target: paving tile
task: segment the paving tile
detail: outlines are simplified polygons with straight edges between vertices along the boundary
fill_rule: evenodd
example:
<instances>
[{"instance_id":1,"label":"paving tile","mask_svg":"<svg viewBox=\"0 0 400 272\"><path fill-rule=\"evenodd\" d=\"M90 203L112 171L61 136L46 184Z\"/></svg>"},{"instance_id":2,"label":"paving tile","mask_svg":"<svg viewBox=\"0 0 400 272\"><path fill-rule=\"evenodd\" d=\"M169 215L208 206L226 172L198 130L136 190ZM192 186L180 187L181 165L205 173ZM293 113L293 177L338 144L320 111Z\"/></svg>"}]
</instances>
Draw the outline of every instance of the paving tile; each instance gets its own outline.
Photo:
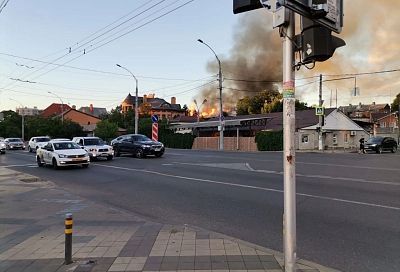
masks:
<instances>
[{"instance_id":1,"label":"paving tile","mask_svg":"<svg viewBox=\"0 0 400 272\"><path fill-rule=\"evenodd\" d=\"M163 259L163 256L149 256L147 259L146 263L161 263Z\"/></svg>"},{"instance_id":2,"label":"paving tile","mask_svg":"<svg viewBox=\"0 0 400 272\"><path fill-rule=\"evenodd\" d=\"M230 270L245 270L246 268L244 262L234 262L228 261L228 265Z\"/></svg>"},{"instance_id":3,"label":"paving tile","mask_svg":"<svg viewBox=\"0 0 400 272\"><path fill-rule=\"evenodd\" d=\"M169 271L172 270L177 270L178 264L179 263L163 263L165 262L161 263L160 270L160 271L162 270L166 271L165 270Z\"/></svg>"},{"instance_id":4,"label":"paving tile","mask_svg":"<svg viewBox=\"0 0 400 272\"><path fill-rule=\"evenodd\" d=\"M143 262L142 264L136 263L131 263L127 266L126 271L139 271L143 270L144 264Z\"/></svg>"},{"instance_id":5,"label":"paving tile","mask_svg":"<svg viewBox=\"0 0 400 272\"><path fill-rule=\"evenodd\" d=\"M222 270L229 269L228 262L227 262L221 261L223 262L211 262L212 271L213 270Z\"/></svg>"},{"instance_id":6,"label":"paving tile","mask_svg":"<svg viewBox=\"0 0 400 272\"><path fill-rule=\"evenodd\" d=\"M259 262L260 260L259 256L257 255L242 255L243 260L246 262L246 261L253 262Z\"/></svg>"},{"instance_id":7,"label":"paving tile","mask_svg":"<svg viewBox=\"0 0 400 272\"><path fill-rule=\"evenodd\" d=\"M161 266L161 263L146 263L143 268L144 271L159 271Z\"/></svg>"},{"instance_id":8,"label":"paving tile","mask_svg":"<svg viewBox=\"0 0 400 272\"><path fill-rule=\"evenodd\" d=\"M265 262L275 262L276 260L274 256L272 255L258 255L258 256L260 260L260 261Z\"/></svg>"},{"instance_id":9,"label":"paving tile","mask_svg":"<svg viewBox=\"0 0 400 272\"><path fill-rule=\"evenodd\" d=\"M265 270L266 269L281 269L281 266L277 263L279 262L274 261L276 262L262 262L262 264Z\"/></svg>"},{"instance_id":10,"label":"paving tile","mask_svg":"<svg viewBox=\"0 0 400 272\"><path fill-rule=\"evenodd\" d=\"M195 270L211 270L211 262L195 262Z\"/></svg>"},{"instance_id":11,"label":"paving tile","mask_svg":"<svg viewBox=\"0 0 400 272\"><path fill-rule=\"evenodd\" d=\"M247 270L259 270L264 268L263 264L260 261L256 262L246 262L245 260L245 265Z\"/></svg>"},{"instance_id":12,"label":"paving tile","mask_svg":"<svg viewBox=\"0 0 400 272\"><path fill-rule=\"evenodd\" d=\"M162 261L162 263L178 263L179 261L179 256L165 256Z\"/></svg>"},{"instance_id":13,"label":"paving tile","mask_svg":"<svg viewBox=\"0 0 400 272\"><path fill-rule=\"evenodd\" d=\"M179 258L179 262L184 262L189 263L187 262L194 263L195 259L195 256L182 256Z\"/></svg>"},{"instance_id":14,"label":"paving tile","mask_svg":"<svg viewBox=\"0 0 400 272\"><path fill-rule=\"evenodd\" d=\"M195 265L193 261L193 263L191 262L181 262L183 263L179 263L178 266L178 270L193 270L195 269Z\"/></svg>"},{"instance_id":15,"label":"paving tile","mask_svg":"<svg viewBox=\"0 0 400 272\"><path fill-rule=\"evenodd\" d=\"M238 262L243 262L243 257L240 255L226 255L226 259L231 262L231 261Z\"/></svg>"},{"instance_id":16,"label":"paving tile","mask_svg":"<svg viewBox=\"0 0 400 272\"><path fill-rule=\"evenodd\" d=\"M108 271L112 272L117 271L125 271L128 265L126 262L126 264L120 263L116 264L112 264Z\"/></svg>"}]
</instances>

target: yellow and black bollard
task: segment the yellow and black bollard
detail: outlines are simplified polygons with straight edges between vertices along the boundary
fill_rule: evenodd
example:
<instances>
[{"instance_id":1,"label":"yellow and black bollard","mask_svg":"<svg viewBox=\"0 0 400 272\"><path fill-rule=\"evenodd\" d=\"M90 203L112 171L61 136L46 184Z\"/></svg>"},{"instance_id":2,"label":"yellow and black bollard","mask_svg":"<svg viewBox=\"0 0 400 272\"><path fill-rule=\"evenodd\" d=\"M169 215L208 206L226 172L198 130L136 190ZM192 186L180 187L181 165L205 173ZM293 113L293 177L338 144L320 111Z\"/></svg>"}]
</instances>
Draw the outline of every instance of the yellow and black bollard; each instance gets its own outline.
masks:
<instances>
[{"instance_id":1,"label":"yellow and black bollard","mask_svg":"<svg viewBox=\"0 0 400 272\"><path fill-rule=\"evenodd\" d=\"M69 213L65 215L65 264L67 265L72 263L72 234L73 220L72 213Z\"/></svg>"}]
</instances>

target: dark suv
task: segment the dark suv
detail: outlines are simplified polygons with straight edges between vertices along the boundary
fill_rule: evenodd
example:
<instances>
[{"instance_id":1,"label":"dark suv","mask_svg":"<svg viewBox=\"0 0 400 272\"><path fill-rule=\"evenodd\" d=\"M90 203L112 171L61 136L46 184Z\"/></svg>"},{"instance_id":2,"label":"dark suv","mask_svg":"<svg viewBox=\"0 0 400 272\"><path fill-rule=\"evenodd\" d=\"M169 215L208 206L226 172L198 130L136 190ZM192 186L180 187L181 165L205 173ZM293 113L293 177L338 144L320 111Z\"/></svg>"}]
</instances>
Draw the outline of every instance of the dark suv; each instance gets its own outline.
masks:
<instances>
[{"instance_id":1,"label":"dark suv","mask_svg":"<svg viewBox=\"0 0 400 272\"><path fill-rule=\"evenodd\" d=\"M381 137L377 136L379 137L373 137L368 140L364 145L365 151L375 151L375 152L380 154L384 151L390 151L394 154L397 150L397 143L395 139L391 137Z\"/></svg>"},{"instance_id":2,"label":"dark suv","mask_svg":"<svg viewBox=\"0 0 400 272\"><path fill-rule=\"evenodd\" d=\"M132 154L138 158L142 158L148 155L154 155L157 157L161 157L164 153L165 149L163 144L159 142L155 142L144 135L138 134L130 134L128 135L124 135L112 141L113 145L114 152L117 157L124 153Z\"/></svg>"}]
</instances>

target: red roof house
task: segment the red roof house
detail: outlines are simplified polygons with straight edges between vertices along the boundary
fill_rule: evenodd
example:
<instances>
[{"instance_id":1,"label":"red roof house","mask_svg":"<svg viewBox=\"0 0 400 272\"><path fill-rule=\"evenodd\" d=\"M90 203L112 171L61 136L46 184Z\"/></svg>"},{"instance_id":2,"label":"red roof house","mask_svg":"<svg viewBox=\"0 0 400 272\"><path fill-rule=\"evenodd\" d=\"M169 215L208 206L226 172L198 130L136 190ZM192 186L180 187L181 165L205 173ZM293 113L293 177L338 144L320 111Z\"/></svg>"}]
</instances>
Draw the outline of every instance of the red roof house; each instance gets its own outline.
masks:
<instances>
[{"instance_id":1,"label":"red roof house","mask_svg":"<svg viewBox=\"0 0 400 272\"><path fill-rule=\"evenodd\" d=\"M45 109L44 109L40 115L47 118L47 117L59 115L63 112L65 112L71 109L71 108L69 105L65 104L52 103L52 104Z\"/></svg>"}]
</instances>

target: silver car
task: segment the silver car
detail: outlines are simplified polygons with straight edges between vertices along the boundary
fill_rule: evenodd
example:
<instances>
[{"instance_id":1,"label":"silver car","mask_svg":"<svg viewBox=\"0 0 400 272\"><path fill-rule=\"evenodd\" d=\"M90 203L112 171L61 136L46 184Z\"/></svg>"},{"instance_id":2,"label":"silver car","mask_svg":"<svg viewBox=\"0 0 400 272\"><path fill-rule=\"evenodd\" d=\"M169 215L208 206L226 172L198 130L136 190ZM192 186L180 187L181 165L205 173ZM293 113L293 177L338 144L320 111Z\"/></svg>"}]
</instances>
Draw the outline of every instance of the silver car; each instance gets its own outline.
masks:
<instances>
[{"instance_id":1,"label":"silver car","mask_svg":"<svg viewBox=\"0 0 400 272\"><path fill-rule=\"evenodd\" d=\"M23 150L25 149L25 145L21 138L6 138L4 141L6 145L6 149L9 150L14 150L19 149Z\"/></svg>"}]
</instances>

